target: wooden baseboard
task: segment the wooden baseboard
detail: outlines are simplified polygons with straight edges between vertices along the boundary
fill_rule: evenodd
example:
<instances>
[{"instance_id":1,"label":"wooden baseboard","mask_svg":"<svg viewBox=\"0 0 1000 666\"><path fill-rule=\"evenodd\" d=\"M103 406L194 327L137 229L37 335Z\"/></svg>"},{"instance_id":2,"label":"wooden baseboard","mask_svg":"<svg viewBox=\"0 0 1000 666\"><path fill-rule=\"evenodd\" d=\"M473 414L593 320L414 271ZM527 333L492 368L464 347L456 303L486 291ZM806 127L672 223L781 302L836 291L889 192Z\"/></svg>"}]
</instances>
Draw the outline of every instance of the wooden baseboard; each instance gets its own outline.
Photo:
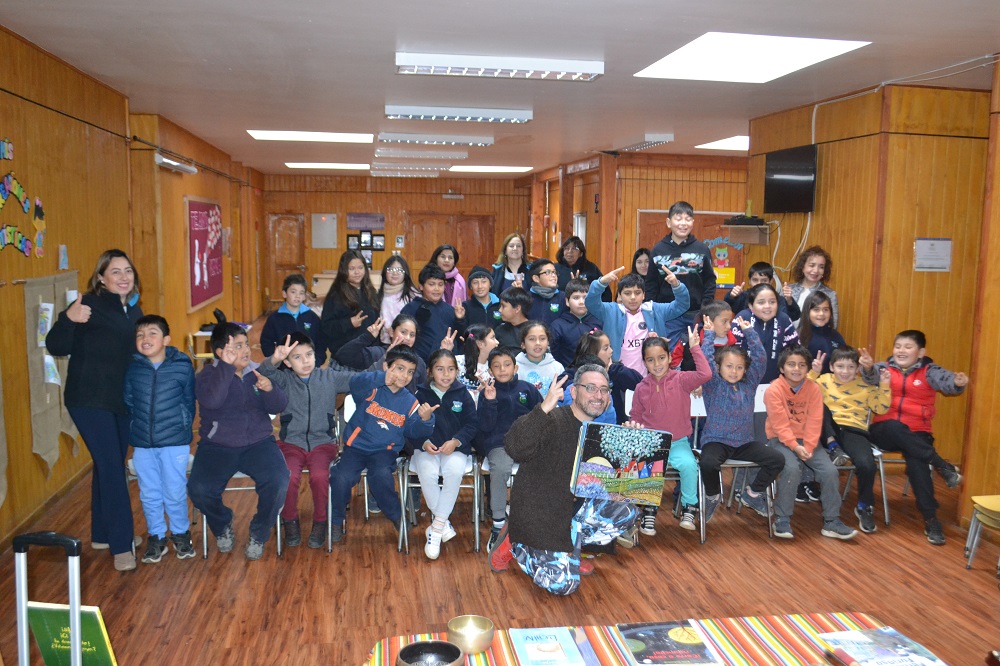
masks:
<instances>
[{"instance_id":1,"label":"wooden baseboard","mask_svg":"<svg viewBox=\"0 0 1000 666\"><path fill-rule=\"evenodd\" d=\"M0 553L11 547L13 537L24 531L27 526L37 521L56 503L68 494L79 481L91 471L93 463L88 462L49 498L8 533L0 536ZM4 665L0 661L0 666Z\"/></svg>"}]
</instances>

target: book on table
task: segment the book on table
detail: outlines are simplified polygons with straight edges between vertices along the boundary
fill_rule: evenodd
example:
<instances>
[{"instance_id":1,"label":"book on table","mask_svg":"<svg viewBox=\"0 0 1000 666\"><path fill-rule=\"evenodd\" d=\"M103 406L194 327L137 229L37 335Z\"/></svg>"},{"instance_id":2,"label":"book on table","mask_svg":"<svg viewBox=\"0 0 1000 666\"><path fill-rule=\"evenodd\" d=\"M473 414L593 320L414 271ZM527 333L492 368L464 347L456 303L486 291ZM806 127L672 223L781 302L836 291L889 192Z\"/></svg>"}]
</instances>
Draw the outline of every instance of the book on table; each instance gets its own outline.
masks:
<instances>
[{"instance_id":1,"label":"book on table","mask_svg":"<svg viewBox=\"0 0 1000 666\"><path fill-rule=\"evenodd\" d=\"M581 427L577 446L576 459L570 485L574 495L581 498L602 499L654 506L659 506L663 494L664 472L671 444L671 435L667 432L588 422Z\"/></svg>"},{"instance_id":2,"label":"book on table","mask_svg":"<svg viewBox=\"0 0 1000 666\"><path fill-rule=\"evenodd\" d=\"M889 626L874 629L852 630L817 634L829 657L833 658L834 662L852 666L856 664L860 666L948 666L928 649Z\"/></svg>"},{"instance_id":3,"label":"book on table","mask_svg":"<svg viewBox=\"0 0 1000 666\"><path fill-rule=\"evenodd\" d=\"M568 626L524 629L512 628L508 632L519 666L586 666L586 663Z\"/></svg>"},{"instance_id":4,"label":"book on table","mask_svg":"<svg viewBox=\"0 0 1000 666\"><path fill-rule=\"evenodd\" d=\"M688 621L673 621L617 624L616 628L621 638L622 651L632 666L662 665L711 666L724 664L720 657L695 625Z\"/></svg>"}]
</instances>

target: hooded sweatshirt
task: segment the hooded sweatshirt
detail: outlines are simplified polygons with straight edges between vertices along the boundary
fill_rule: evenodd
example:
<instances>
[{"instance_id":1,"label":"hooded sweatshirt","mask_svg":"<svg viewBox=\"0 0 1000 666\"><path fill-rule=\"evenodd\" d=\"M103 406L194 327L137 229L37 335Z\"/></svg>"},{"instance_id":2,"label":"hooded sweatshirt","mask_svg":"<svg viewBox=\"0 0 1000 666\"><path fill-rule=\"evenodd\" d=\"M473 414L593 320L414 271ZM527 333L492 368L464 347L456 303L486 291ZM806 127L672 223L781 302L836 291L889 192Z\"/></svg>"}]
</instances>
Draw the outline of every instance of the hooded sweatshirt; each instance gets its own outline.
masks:
<instances>
[{"instance_id":1,"label":"hooded sweatshirt","mask_svg":"<svg viewBox=\"0 0 1000 666\"><path fill-rule=\"evenodd\" d=\"M552 354L547 352L538 363L531 361L523 351L516 356L515 360L518 366L518 378L534 386L539 392L543 398L547 394L551 384L564 370L564 366L553 358Z\"/></svg>"},{"instance_id":2,"label":"hooded sweatshirt","mask_svg":"<svg viewBox=\"0 0 1000 666\"><path fill-rule=\"evenodd\" d=\"M691 234L683 241L677 244L669 234L656 243L651 251L651 264L646 279L646 296L657 302L669 303L674 299L674 293L664 279L668 269L675 273L679 281L687 287L690 294L688 313L697 313L702 307L715 299L716 281L711 255L706 245Z\"/></svg>"},{"instance_id":3,"label":"hooded sweatshirt","mask_svg":"<svg viewBox=\"0 0 1000 666\"><path fill-rule=\"evenodd\" d=\"M798 440L802 440L803 447L810 453L817 447L821 433L823 417L823 404L822 391L815 382L805 379L796 392L792 388L783 376L778 376L765 391L764 402L767 409L767 418L765 431L768 438L777 438L785 446L794 450L799 444Z\"/></svg>"},{"instance_id":4,"label":"hooded sweatshirt","mask_svg":"<svg viewBox=\"0 0 1000 666\"><path fill-rule=\"evenodd\" d=\"M660 380L648 374L638 385L634 396L630 415L631 419L647 427L670 432L674 441L692 435L690 392L709 381L712 376L710 367L700 347L695 346L691 351L695 364L695 371L679 371L671 368Z\"/></svg>"},{"instance_id":5,"label":"hooded sweatshirt","mask_svg":"<svg viewBox=\"0 0 1000 666\"><path fill-rule=\"evenodd\" d=\"M480 433L475 444L478 453L485 456L490 450L504 446L504 438L514 421L531 411L534 407L542 402L542 396L534 386L516 378L508 382L495 381L496 395L492 401L480 395L478 412Z\"/></svg>"}]
</instances>

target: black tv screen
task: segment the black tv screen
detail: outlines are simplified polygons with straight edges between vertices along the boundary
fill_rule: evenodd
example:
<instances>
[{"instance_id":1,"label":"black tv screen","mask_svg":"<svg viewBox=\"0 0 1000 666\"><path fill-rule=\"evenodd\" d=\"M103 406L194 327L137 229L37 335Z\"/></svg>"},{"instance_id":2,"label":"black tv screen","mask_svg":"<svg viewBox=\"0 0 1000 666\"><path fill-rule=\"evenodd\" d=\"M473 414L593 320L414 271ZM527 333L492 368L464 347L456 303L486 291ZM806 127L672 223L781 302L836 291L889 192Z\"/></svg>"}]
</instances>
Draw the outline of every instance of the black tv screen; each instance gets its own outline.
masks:
<instances>
[{"instance_id":1,"label":"black tv screen","mask_svg":"<svg viewBox=\"0 0 1000 666\"><path fill-rule=\"evenodd\" d=\"M815 144L766 153L764 192L764 213L804 213L813 211L815 193L817 148Z\"/></svg>"}]
</instances>

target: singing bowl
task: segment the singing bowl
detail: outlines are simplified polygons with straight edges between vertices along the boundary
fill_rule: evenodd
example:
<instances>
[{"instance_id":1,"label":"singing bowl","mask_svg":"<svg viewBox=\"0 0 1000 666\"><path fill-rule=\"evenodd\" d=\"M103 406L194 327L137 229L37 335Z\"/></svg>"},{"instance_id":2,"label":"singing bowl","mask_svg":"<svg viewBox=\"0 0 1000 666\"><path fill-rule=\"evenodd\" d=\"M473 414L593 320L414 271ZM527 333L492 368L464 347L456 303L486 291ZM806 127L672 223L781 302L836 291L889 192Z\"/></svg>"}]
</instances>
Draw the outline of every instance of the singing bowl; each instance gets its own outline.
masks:
<instances>
[{"instance_id":1,"label":"singing bowl","mask_svg":"<svg viewBox=\"0 0 1000 666\"><path fill-rule=\"evenodd\" d=\"M451 642L430 640L432 641L418 641L405 646L399 651L395 666L458 666L464 663L465 655L459 647Z\"/></svg>"},{"instance_id":2,"label":"singing bowl","mask_svg":"<svg viewBox=\"0 0 1000 666\"><path fill-rule=\"evenodd\" d=\"M485 651L492 643L495 631L494 624L490 619L477 615L463 615L451 619L448 623L448 641L458 646L467 654L476 654Z\"/></svg>"}]
</instances>

